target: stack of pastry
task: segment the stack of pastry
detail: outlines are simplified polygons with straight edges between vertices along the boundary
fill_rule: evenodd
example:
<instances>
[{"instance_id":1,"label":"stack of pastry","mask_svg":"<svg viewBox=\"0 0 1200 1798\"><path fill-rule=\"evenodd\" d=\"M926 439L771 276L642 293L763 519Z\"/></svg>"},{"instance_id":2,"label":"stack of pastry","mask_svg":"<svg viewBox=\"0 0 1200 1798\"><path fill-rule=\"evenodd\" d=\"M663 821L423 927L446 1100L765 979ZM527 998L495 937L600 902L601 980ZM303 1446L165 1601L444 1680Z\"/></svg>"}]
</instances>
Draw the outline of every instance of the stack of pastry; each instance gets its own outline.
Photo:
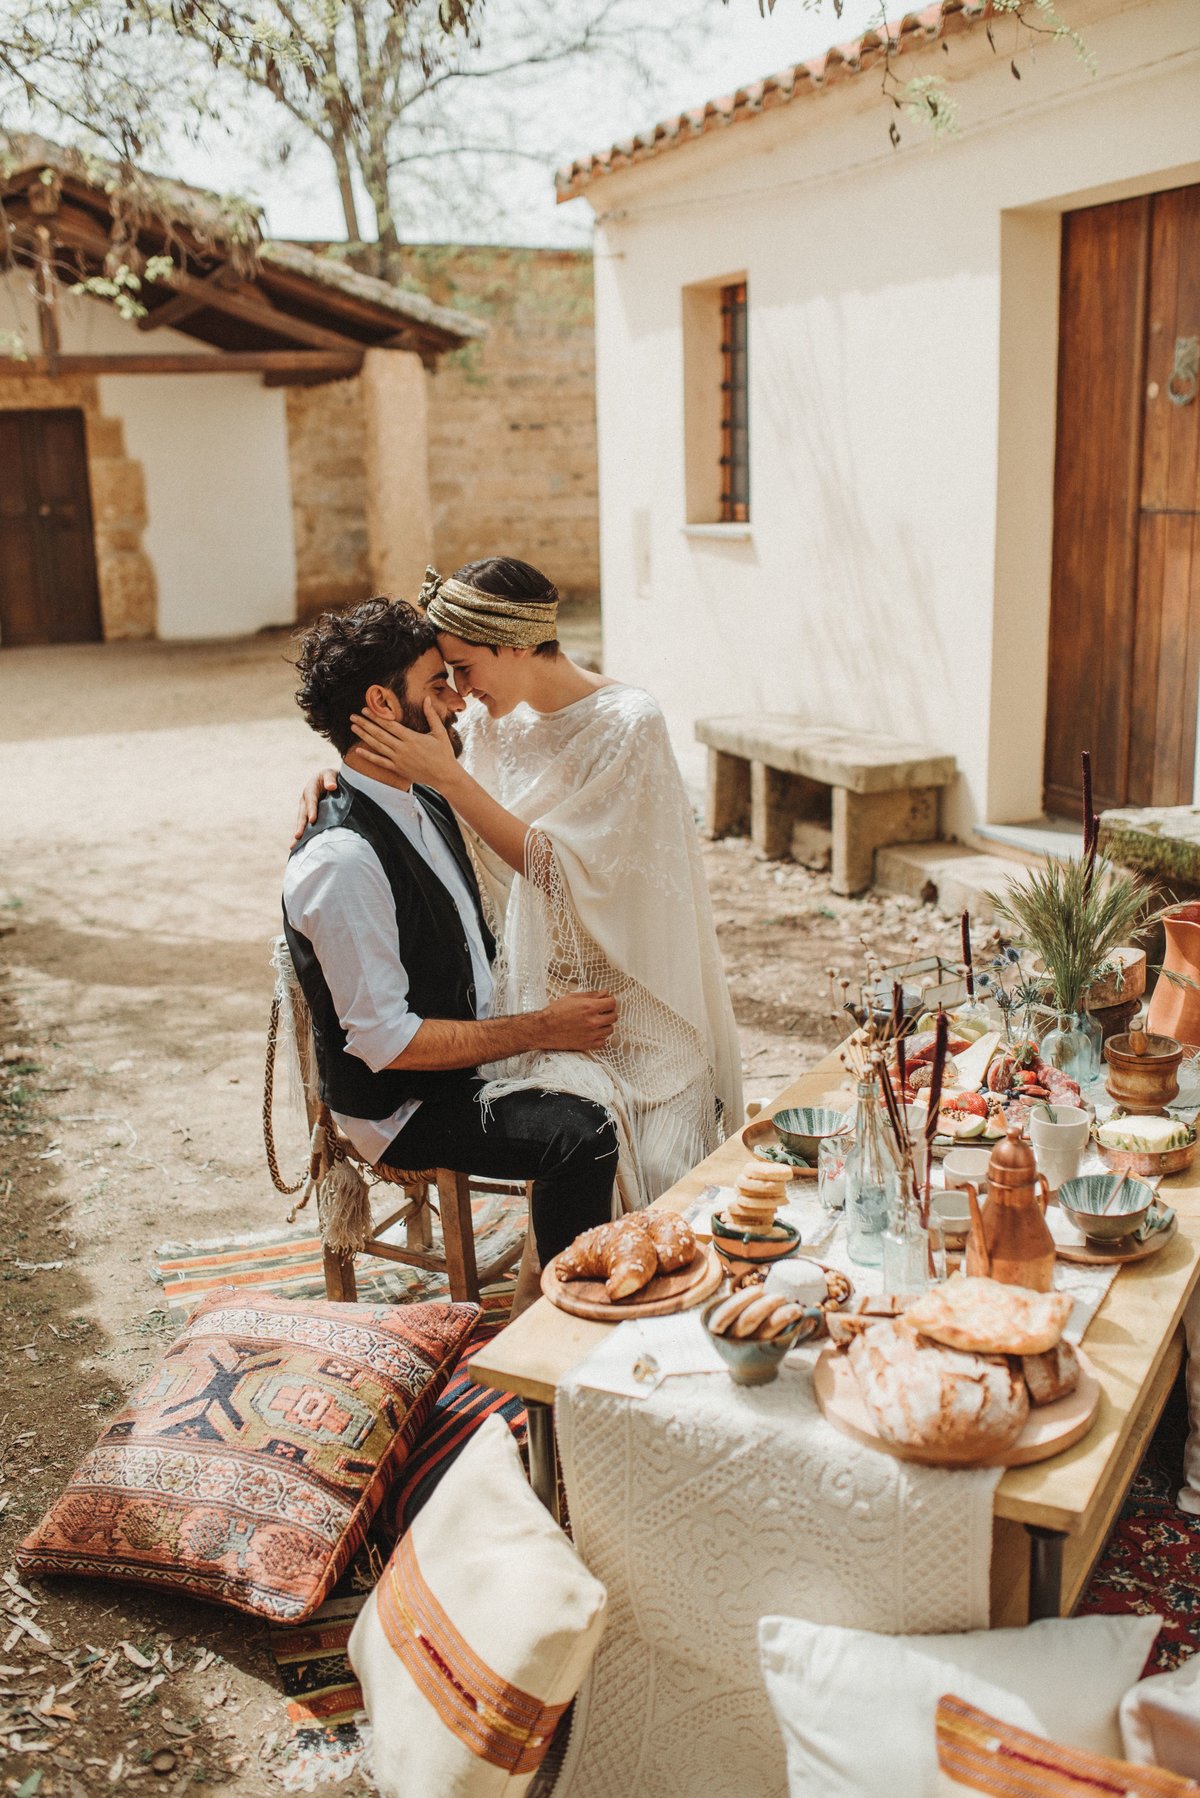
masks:
<instances>
[{"instance_id":1,"label":"stack of pastry","mask_svg":"<svg viewBox=\"0 0 1200 1798\"><path fill-rule=\"evenodd\" d=\"M785 1203L785 1190L792 1176L792 1169L787 1165L755 1158L744 1165L736 1184L736 1197L726 1207L726 1216L729 1222L739 1228L768 1231L772 1228L777 1210Z\"/></svg>"}]
</instances>

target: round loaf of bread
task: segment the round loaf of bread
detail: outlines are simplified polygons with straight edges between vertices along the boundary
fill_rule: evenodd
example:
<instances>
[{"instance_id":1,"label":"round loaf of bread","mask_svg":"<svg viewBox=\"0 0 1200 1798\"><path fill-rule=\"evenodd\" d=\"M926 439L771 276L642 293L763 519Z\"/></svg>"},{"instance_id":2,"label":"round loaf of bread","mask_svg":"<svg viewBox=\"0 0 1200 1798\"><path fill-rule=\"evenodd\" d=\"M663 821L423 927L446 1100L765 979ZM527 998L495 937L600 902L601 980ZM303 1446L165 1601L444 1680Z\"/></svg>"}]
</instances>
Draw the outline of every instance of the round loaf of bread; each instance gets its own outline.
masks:
<instances>
[{"instance_id":1,"label":"round loaf of bread","mask_svg":"<svg viewBox=\"0 0 1200 1798\"><path fill-rule=\"evenodd\" d=\"M981 1354L1038 1355L1057 1345L1072 1308L1072 1300L1062 1292L1043 1293L981 1277L955 1277L931 1288L907 1309L907 1318L923 1334L948 1347Z\"/></svg>"},{"instance_id":2,"label":"round loaf of bread","mask_svg":"<svg viewBox=\"0 0 1200 1798\"><path fill-rule=\"evenodd\" d=\"M968 1354L921 1342L907 1318L872 1325L850 1345L849 1357L868 1411L881 1436L897 1445L943 1452L950 1461L993 1459L1010 1447L1020 1433L1029 1414L1030 1402L1025 1382L1004 1358Z\"/></svg>"}]
</instances>

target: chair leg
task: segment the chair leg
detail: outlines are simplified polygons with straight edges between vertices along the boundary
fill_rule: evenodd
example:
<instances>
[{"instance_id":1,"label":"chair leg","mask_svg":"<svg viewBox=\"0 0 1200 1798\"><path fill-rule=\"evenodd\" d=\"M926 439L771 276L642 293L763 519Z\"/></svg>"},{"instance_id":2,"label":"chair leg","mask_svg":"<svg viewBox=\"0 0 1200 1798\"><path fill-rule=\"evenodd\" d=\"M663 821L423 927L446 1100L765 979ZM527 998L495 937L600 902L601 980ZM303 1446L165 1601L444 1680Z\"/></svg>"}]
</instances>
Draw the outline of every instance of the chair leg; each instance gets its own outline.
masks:
<instances>
[{"instance_id":1,"label":"chair leg","mask_svg":"<svg viewBox=\"0 0 1200 1798\"><path fill-rule=\"evenodd\" d=\"M405 1187L406 1196L419 1202L418 1208L405 1225L407 1249L417 1252L427 1252L431 1249L433 1241L431 1211L428 1202L428 1187L424 1185L418 1187Z\"/></svg>"},{"instance_id":2,"label":"chair leg","mask_svg":"<svg viewBox=\"0 0 1200 1798\"><path fill-rule=\"evenodd\" d=\"M326 1246L324 1250L324 1270L327 1299L336 1302L356 1302L357 1292L353 1257L341 1257Z\"/></svg>"},{"instance_id":3,"label":"chair leg","mask_svg":"<svg viewBox=\"0 0 1200 1798\"><path fill-rule=\"evenodd\" d=\"M436 1173L446 1262L452 1301L479 1303L479 1289L470 1200L470 1184L468 1175L446 1168L438 1168Z\"/></svg>"}]
</instances>

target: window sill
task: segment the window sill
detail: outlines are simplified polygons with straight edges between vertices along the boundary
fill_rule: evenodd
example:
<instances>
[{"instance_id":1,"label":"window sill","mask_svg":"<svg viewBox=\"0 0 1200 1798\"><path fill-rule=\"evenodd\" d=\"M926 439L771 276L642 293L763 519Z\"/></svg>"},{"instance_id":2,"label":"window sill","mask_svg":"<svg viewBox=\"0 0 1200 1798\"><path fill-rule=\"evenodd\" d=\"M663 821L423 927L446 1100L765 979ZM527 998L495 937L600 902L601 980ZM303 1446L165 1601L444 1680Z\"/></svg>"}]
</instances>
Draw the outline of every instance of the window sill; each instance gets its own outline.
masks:
<instances>
[{"instance_id":1,"label":"window sill","mask_svg":"<svg viewBox=\"0 0 1200 1798\"><path fill-rule=\"evenodd\" d=\"M681 527L683 536L691 538L733 541L742 541L751 540L753 533L750 521L740 522L688 523Z\"/></svg>"}]
</instances>

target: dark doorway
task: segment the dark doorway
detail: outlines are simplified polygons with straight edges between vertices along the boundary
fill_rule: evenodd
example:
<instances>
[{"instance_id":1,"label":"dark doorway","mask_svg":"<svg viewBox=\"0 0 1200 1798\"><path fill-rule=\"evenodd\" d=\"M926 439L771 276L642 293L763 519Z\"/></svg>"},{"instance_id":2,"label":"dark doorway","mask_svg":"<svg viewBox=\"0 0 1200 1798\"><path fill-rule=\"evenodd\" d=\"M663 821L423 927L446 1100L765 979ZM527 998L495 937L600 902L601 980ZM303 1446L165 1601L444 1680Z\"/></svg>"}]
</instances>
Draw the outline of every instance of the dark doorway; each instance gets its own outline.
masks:
<instances>
[{"instance_id":1,"label":"dark doorway","mask_svg":"<svg viewBox=\"0 0 1200 1798\"><path fill-rule=\"evenodd\" d=\"M1191 186L1067 214L1063 221L1058 410L1045 801L1049 813L1079 816L1079 751L1092 749L1097 807L1189 805L1193 800L1200 643L1200 186Z\"/></svg>"},{"instance_id":2,"label":"dark doorway","mask_svg":"<svg viewBox=\"0 0 1200 1798\"><path fill-rule=\"evenodd\" d=\"M0 645L8 647L102 640L83 412L65 409L0 412Z\"/></svg>"}]
</instances>

